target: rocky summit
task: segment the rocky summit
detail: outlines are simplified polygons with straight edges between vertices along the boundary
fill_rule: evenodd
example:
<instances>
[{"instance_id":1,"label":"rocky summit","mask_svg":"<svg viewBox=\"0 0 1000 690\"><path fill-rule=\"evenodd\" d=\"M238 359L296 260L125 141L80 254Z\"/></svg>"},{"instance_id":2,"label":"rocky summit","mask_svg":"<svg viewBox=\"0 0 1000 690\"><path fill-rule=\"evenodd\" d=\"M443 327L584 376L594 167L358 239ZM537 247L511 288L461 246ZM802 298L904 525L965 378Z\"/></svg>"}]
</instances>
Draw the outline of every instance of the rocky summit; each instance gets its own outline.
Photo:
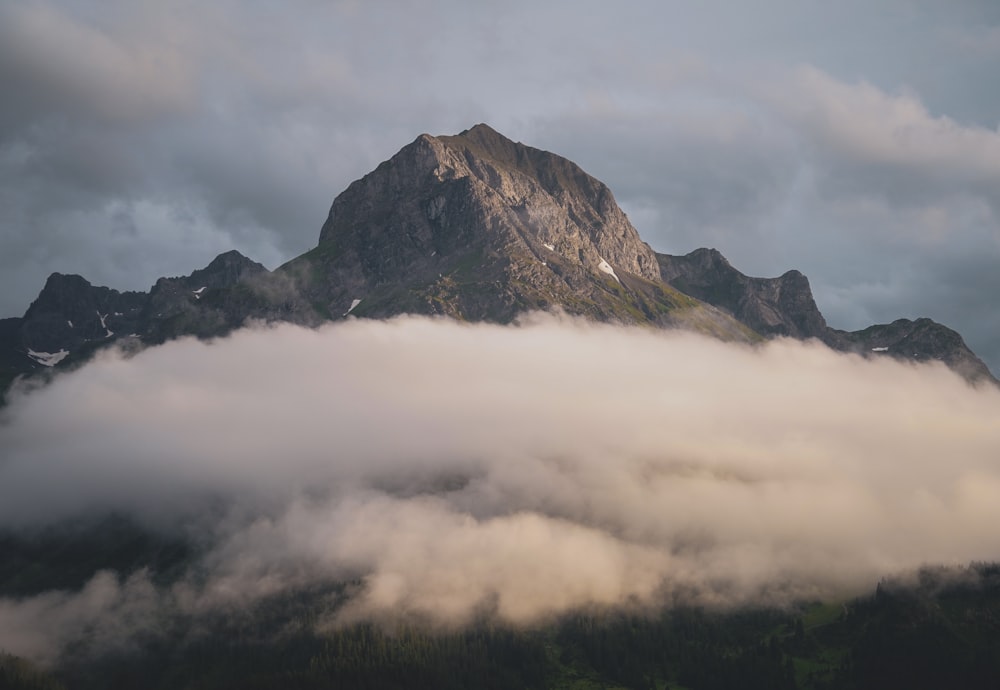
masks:
<instances>
[{"instance_id":1,"label":"rocky summit","mask_svg":"<svg viewBox=\"0 0 1000 690\"><path fill-rule=\"evenodd\" d=\"M678 290L722 309L765 337L785 336L800 339L819 339L834 350L913 361L939 360L969 380L995 380L986 365L971 351L957 332L927 318L914 320L900 319L888 324L875 325L851 333L829 327L814 301L808 279L799 271L791 270L777 278L750 278L736 270L718 250L702 248L683 256L657 254L663 280Z\"/></svg>"},{"instance_id":2,"label":"rocky summit","mask_svg":"<svg viewBox=\"0 0 1000 690\"><path fill-rule=\"evenodd\" d=\"M509 140L483 123L452 137L423 134L335 198L315 248L272 271L235 251L227 252L188 276L158 279L149 292L125 292L94 286L80 276L53 274L23 316L0 320L0 388L6 390L17 377L57 370L86 360L98 349L124 340L132 347L157 344L184 335L218 337L251 321L290 322L311 326L350 317L385 318L404 313L437 314L470 321L511 322L526 311L553 310L606 322L690 328L725 339L753 342L772 337L815 338L838 350L909 359L942 361L970 380L996 380L954 331L927 319L901 320L851 333L829 328L815 303L806 277L794 269L774 279L748 277L737 270L715 249L699 249L683 257L655 253L640 237L605 185L565 158Z\"/></svg>"},{"instance_id":3,"label":"rocky summit","mask_svg":"<svg viewBox=\"0 0 1000 690\"><path fill-rule=\"evenodd\" d=\"M316 248L282 267L329 319L352 315L381 318L401 313L442 314L465 320L507 322L529 310L555 309L604 321L693 326L727 338L752 339L756 336L728 314L685 295L662 282L655 252L640 238L606 186L563 157L513 142L482 124L455 136L421 136L371 173L350 185L334 202Z\"/></svg>"}]
</instances>

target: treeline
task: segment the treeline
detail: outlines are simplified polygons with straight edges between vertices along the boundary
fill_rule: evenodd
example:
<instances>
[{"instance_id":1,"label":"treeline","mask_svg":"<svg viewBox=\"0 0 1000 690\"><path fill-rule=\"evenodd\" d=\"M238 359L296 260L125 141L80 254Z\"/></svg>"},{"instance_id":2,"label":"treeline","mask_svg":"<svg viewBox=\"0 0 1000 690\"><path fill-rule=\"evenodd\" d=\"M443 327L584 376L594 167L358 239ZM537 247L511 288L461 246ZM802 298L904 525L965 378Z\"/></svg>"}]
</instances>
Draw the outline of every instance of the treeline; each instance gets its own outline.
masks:
<instances>
[{"instance_id":1,"label":"treeline","mask_svg":"<svg viewBox=\"0 0 1000 690\"><path fill-rule=\"evenodd\" d=\"M861 690L891 687L901 687L915 690L950 687L971 690L1000 689L1000 565L980 563L961 569L930 568L919 571L915 581L900 582L886 581L879 584L873 596L853 603L841 624L829 634L838 634L850 649L850 665L839 680Z\"/></svg>"},{"instance_id":2,"label":"treeline","mask_svg":"<svg viewBox=\"0 0 1000 690\"><path fill-rule=\"evenodd\" d=\"M772 610L758 610L724 614L695 609L674 609L652 617L639 615L577 616L566 619L556 629L555 638L562 653L562 660L579 668L592 669L600 680L624 687L644 690L672 685L709 690L717 688L770 688L776 690L795 687L793 662L779 643L781 631L795 625L791 614Z\"/></svg>"},{"instance_id":3,"label":"treeline","mask_svg":"<svg viewBox=\"0 0 1000 690\"><path fill-rule=\"evenodd\" d=\"M48 674L27 661L6 653L0 652L0 690L63 690L63 686Z\"/></svg>"},{"instance_id":4,"label":"treeline","mask_svg":"<svg viewBox=\"0 0 1000 690\"><path fill-rule=\"evenodd\" d=\"M777 640L791 622L787 614L766 611L723 615L689 609L649 617L638 615L578 615L538 630L519 630L485 623L461 632L436 632L416 627L383 628L368 623L320 634L303 627L291 632L269 627L231 627L219 621L208 630L186 631L173 639L154 638L125 650L96 657L89 654L65 659L52 676L71 690L98 688L353 688L364 690L418 688L457 689L629 688L639 690L668 687L705 688L796 688L793 663Z\"/></svg>"},{"instance_id":5,"label":"treeline","mask_svg":"<svg viewBox=\"0 0 1000 690\"><path fill-rule=\"evenodd\" d=\"M883 580L871 595L849 602L817 602L786 609L711 610L679 607L656 611L578 612L536 629L517 629L485 621L460 631L441 631L415 625L384 627L370 623L331 629L324 623L345 599L347 588L334 586L280 595L248 609L234 609L196 618L167 617L153 634L133 635L112 651L92 649L85 640L66 650L54 668L43 671L21 659L0 653L0 690L187 689L354 688L364 690L415 688L485 688L491 690L549 688L664 690L784 689L967 688L972 690L1000 688L1000 564L975 564L959 569L928 569L905 581ZM61 565L78 564L78 545L43 534L30 545L8 539L10 559L0 567L0 595L17 598L38 587L37 580L86 582L84 570L63 571ZM148 537L128 524L113 522L95 530L109 545L89 551L93 567L158 563L179 573L192 554L176 543Z\"/></svg>"},{"instance_id":6,"label":"treeline","mask_svg":"<svg viewBox=\"0 0 1000 690\"><path fill-rule=\"evenodd\" d=\"M359 625L346 630L319 635L301 633L269 640L235 642L215 635L182 645L107 656L99 660L68 664L56 674L70 688L217 688L224 689L317 688L393 689L414 688L549 688L544 646L528 635L502 630L479 629L460 633L434 634L412 630L385 631L370 625Z\"/></svg>"}]
</instances>

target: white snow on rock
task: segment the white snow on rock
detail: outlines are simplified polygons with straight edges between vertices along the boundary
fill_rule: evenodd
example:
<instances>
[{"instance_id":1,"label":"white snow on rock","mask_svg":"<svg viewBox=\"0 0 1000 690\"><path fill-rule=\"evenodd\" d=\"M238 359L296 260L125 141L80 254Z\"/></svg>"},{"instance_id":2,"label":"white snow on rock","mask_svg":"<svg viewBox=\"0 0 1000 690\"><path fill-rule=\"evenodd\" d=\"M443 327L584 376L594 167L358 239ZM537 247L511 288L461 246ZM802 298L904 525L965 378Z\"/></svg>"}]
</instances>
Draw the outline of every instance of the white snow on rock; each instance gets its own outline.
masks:
<instances>
[{"instance_id":1,"label":"white snow on rock","mask_svg":"<svg viewBox=\"0 0 1000 690\"><path fill-rule=\"evenodd\" d=\"M361 302L361 300L359 299L354 299L351 304L349 308L344 314L344 316L346 316L352 312Z\"/></svg>"},{"instance_id":2,"label":"white snow on rock","mask_svg":"<svg viewBox=\"0 0 1000 690\"><path fill-rule=\"evenodd\" d=\"M37 352L28 348L28 355L38 363L47 367L52 367L64 359L69 353L67 350L61 350L57 353Z\"/></svg>"},{"instance_id":3,"label":"white snow on rock","mask_svg":"<svg viewBox=\"0 0 1000 690\"><path fill-rule=\"evenodd\" d=\"M67 320L67 323L70 328L74 328L73 322L71 320Z\"/></svg>"},{"instance_id":4,"label":"white snow on rock","mask_svg":"<svg viewBox=\"0 0 1000 690\"><path fill-rule=\"evenodd\" d=\"M554 251L555 249L554 245L545 243L543 243L543 246L547 249L551 251Z\"/></svg>"},{"instance_id":5,"label":"white snow on rock","mask_svg":"<svg viewBox=\"0 0 1000 690\"><path fill-rule=\"evenodd\" d=\"M598 266L599 270L605 273L610 275L617 281L621 283L612 266L602 257L600 257L601 260Z\"/></svg>"},{"instance_id":6,"label":"white snow on rock","mask_svg":"<svg viewBox=\"0 0 1000 690\"><path fill-rule=\"evenodd\" d=\"M199 288L199 289L192 291L196 299L200 299L201 293L206 289L206 285Z\"/></svg>"},{"instance_id":7,"label":"white snow on rock","mask_svg":"<svg viewBox=\"0 0 1000 690\"><path fill-rule=\"evenodd\" d=\"M870 350L873 352L885 352L889 350L889 348L887 347L875 347Z\"/></svg>"},{"instance_id":8,"label":"white snow on rock","mask_svg":"<svg viewBox=\"0 0 1000 690\"><path fill-rule=\"evenodd\" d=\"M102 315L98 310L97 314L100 320L101 325L106 331L105 337L112 337L114 334L106 325L107 314Z\"/></svg>"}]
</instances>

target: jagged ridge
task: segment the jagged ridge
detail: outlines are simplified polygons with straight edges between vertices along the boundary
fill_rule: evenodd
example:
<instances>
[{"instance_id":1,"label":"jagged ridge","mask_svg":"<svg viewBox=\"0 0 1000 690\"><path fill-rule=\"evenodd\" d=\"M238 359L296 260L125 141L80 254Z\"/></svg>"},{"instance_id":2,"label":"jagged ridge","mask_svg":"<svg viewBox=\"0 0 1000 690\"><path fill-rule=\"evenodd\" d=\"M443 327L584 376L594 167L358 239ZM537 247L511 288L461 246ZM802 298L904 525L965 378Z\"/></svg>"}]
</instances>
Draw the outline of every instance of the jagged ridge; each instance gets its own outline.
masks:
<instances>
[{"instance_id":1,"label":"jagged ridge","mask_svg":"<svg viewBox=\"0 0 1000 690\"><path fill-rule=\"evenodd\" d=\"M334 319L349 312L357 316L385 317L400 313L445 314L459 319L509 322L525 311L553 308L606 321L668 325L691 324L728 338L752 339L755 335L730 317L661 283L655 253L641 240L607 187L564 158L510 141L483 124L457 135L443 138L422 135L368 175L355 182L334 200L317 248L281 268L305 287L310 299Z\"/></svg>"},{"instance_id":2,"label":"jagged ridge","mask_svg":"<svg viewBox=\"0 0 1000 690\"><path fill-rule=\"evenodd\" d=\"M985 365L968 347L958 333L925 317L918 320L900 319L888 324L874 325L859 331L849 332L830 328L817 307L807 278L798 271L789 271L777 278L761 278L749 277L738 271L716 249L698 249L684 256L657 255L664 280L680 290L725 310L764 336L786 336L801 339L817 338L835 350L914 361L940 360L969 380L996 380Z\"/></svg>"},{"instance_id":3,"label":"jagged ridge","mask_svg":"<svg viewBox=\"0 0 1000 690\"><path fill-rule=\"evenodd\" d=\"M701 249L682 257L656 253L643 242L606 186L563 157L509 140L483 123L452 137L422 135L336 197L315 248L272 272L232 250L186 277L160 278L147 294L93 286L82 277L53 274L23 317L0 320L0 388L5 390L15 376L83 362L97 349L124 338L151 345L183 335L211 337L225 334L252 319L313 325L350 316L381 318L403 313L441 314L472 321L510 322L526 311L549 308L604 321L694 328L723 338L750 341L776 336L818 339L839 350L943 361L970 379L994 378L955 332L929 320L902 320L852 333L829 329L814 301L807 278L795 270L773 279L747 277L731 266L718 250Z\"/></svg>"}]
</instances>

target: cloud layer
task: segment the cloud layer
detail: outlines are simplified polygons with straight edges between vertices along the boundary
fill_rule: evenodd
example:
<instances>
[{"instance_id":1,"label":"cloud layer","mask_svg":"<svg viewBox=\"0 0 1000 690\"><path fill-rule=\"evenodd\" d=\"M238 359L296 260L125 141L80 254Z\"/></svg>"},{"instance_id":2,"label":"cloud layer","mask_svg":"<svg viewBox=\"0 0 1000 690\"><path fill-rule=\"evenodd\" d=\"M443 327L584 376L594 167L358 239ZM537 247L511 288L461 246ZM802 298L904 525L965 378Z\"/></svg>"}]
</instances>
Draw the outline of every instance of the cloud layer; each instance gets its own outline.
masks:
<instances>
[{"instance_id":1,"label":"cloud layer","mask_svg":"<svg viewBox=\"0 0 1000 690\"><path fill-rule=\"evenodd\" d=\"M716 342L690 333L618 328L540 316L513 328L417 318L377 322L355 320L315 331L288 326L241 331L215 343L181 340L128 357L113 353L14 401L0 426L0 525L15 530L115 510L162 529L195 524L209 542L200 577L152 594L143 574L118 585L101 574L82 594L50 593L31 600L0 602L6 621L38 621L0 630L0 646L41 656L59 642L45 630L71 630L80 617L148 620L152 610L195 612L304 586L358 579L361 585L337 619L402 617L453 626L485 613L516 624L532 623L583 605L784 602L800 597L842 596L863 591L881 576L931 563L947 564L1000 558L999 392L972 388L940 365L918 366L833 353L820 345L781 340L754 348Z\"/></svg>"}]
</instances>

